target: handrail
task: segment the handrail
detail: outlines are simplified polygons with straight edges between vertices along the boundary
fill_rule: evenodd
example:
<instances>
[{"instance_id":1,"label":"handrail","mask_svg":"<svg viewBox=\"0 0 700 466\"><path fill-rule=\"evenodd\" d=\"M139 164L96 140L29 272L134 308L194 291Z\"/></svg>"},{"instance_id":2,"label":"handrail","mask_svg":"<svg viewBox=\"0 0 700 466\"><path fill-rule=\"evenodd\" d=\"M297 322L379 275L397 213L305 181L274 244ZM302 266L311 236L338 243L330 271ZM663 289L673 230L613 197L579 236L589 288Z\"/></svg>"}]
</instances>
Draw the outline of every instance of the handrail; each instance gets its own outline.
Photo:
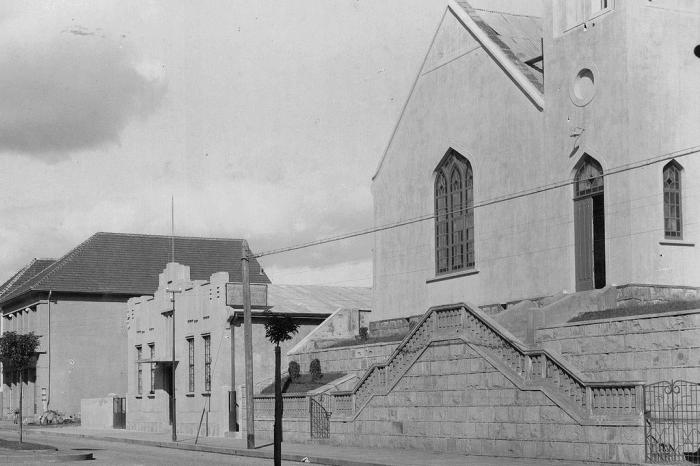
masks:
<instances>
[{"instance_id":1,"label":"handrail","mask_svg":"<svg viewBox=\"0 0 700 466\"><path fill-rule=\"evenodd\" d=\"M497 323L463 303L430 308L384 363L371 365L352 390L332 393L332 400L334 416L356 417L373 396L387 394L431 343L437 341L460 339L465 342L496 367L519 388L546 392L560 407L580 422L586 424L600 424L623 421L637 422L642 409L641 381L600 382L586 381L581 374L547 350L539 348L528 348L517 340Z\"/></svg>"}]
</instances>

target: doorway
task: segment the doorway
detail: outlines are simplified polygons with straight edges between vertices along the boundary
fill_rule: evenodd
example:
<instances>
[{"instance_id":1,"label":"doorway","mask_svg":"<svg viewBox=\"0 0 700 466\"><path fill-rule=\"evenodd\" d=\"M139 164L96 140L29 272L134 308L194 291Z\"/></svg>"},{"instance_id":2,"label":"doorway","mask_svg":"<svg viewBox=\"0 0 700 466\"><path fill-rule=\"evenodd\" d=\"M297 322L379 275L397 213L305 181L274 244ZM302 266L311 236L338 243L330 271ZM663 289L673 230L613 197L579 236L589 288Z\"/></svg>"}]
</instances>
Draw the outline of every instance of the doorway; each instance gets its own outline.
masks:
<instances>
[{"instance_id":1,"label":"doorway","mask_svg":"<svg viewBox=\"0 0 700 466\"><path fill-rule=\"evenodd\" d=\"M605 252L605 220L603 170L599 163L586 154L576 173L574 180L574 210L576 291L582 291L603 288L606 283Z\"/></svg>"},{"instance_id":2,"label":"doorway","mask_svg":"<svg viewBox=\"0 0 700 466\"><path fill-rule=\"evenodd\" d=\"M172 363L162 363L160 364L163 380L163 387L164 391L168 394L168 420L170 426L173 422L173 399L172 395L174 390L172 372Z\"/></svg>"}]
</instances>

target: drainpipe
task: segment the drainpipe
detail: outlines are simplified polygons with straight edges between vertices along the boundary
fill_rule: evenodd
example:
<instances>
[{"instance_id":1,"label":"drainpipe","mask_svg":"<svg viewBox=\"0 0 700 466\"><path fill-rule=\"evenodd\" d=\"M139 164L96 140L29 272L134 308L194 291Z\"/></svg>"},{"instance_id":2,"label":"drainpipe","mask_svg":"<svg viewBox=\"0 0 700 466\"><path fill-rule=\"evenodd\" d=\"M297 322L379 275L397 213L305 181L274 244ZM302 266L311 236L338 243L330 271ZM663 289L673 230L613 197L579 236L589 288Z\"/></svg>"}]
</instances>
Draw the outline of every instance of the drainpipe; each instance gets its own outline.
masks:
<instances>
[{"instance_id":1,"label":"drainpipe","mask_svg":"<svg viewBox=\"0 0 700 466\"><path fill-rule=\"evenodd\" d=\"M52 290L49 290L48 297L48 321L47 344L48 375L47 390L47 398L46 402L47 410L49 409L51 396L51 302Z\"/></svg>"}]
</instances>

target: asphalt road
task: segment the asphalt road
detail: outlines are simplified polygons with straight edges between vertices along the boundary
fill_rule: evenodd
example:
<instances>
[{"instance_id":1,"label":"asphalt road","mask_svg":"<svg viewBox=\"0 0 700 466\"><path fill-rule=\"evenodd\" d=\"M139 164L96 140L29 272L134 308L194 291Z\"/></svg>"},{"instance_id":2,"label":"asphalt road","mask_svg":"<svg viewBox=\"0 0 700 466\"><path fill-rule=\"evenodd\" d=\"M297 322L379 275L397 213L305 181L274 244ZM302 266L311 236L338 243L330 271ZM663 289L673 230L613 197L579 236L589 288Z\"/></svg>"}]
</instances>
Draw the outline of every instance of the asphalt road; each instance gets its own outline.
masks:
<instances>
[{"instance_id":1,"label":"asphalt road","mask_svg":"<svg viewBox=\"0 0 700 466\"><path fill-rule=\"evenodd\" d=\"M264 459L173 449L80 438L58 437L39 435L29 435L26 440L56 447L63 451L71 450L85 452L93 452L95 460L91 461L60 463L86 466L99 465L174 465L192 465L203 466L224 465L269 466L273 464L272 459ZM11 439L17 438L12 433L0 431L0 438ZM300 463L283 461L282 465L299 465ZM27 464L43 464L41 463L23 463Z\"/></svg>"}]
</instances>

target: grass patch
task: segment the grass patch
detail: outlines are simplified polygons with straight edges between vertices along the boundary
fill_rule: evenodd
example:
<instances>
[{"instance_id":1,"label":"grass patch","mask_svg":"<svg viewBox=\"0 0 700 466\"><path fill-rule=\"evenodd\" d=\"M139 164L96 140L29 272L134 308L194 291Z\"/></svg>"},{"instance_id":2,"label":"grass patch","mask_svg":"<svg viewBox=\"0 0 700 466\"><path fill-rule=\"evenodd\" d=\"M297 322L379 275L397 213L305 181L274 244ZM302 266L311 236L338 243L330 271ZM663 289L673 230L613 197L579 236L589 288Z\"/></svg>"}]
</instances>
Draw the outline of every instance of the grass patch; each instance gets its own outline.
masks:
<instances>
[{"instance_id":1,"label":"grass patch","mask_svg":"<svg viewBox=\"0 0 700 466\"><path fill-rule=\"evenodd\" d=\"M391 335L376 337L370 337L365 340L359 340L354 338L350 338L341 340L323 349L334 348L353 346L364 345L376 343L383 343L401 341L407 334L395 334Z\"/></svg>"},{"instance_id":2,"label":"grass patch","mask_svg":"<svg viewBox=\"0 0 700 466\"><path fill-rule=\"evenodd\" d=\"M700 309L700 300L693 300L691 301L674 301L652 304L644 304L622 307L599 311L593 311L587 312L573 318L568 322L580 322L592 320L622 317L628 317L660 313L667 313L688 310Z\"/></svg>"},{"instance_id":3,"label":"grass patch","mask_svg":"<svg viewBox=\"0 0 700 466\"><path fill-rule=\"evenodd\" d=\"M0 438L0 449L13 450L48 450L55 451L58 449L51 446L39 444L24 442L20 444L18 441L12 440L6 440Z\"/></svg>"},{"instance_id":4,"label":"grass patch","mask_svg":"<svg viewBox=\"0 0 700 466\"><path fill-rule=\"evenodd\" d=\"M298 378L291 382L288 377L283 378L282 382L283 388L283 393L302 393L314 390L323 386L337 379L346 375L344 372L335 372L331 373L324 373L320 379L316 381L312 380L311 374L301 374ZM261 394L274 395L274 382L266 387L261 392Z\"/></svg>"}]
</instances>

